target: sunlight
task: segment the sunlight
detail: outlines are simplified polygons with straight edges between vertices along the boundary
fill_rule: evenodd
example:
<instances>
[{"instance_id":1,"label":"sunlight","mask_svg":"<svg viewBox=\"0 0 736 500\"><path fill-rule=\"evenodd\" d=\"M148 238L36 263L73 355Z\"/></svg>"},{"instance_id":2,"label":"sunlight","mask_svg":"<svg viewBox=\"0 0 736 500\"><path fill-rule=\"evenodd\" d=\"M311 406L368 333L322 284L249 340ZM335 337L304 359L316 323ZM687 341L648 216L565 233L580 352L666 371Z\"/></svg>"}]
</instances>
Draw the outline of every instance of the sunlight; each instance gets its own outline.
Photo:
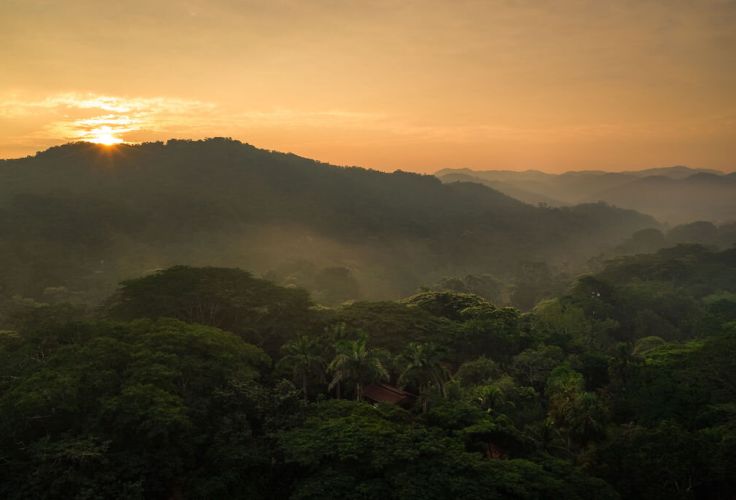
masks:
<instances>
[{"instance_id":1,"label":"sunlight","mask_svg":"<svg viewBox=\"0 0 736 500\"><path fill-rule=\"evenodd\" d=\"M87 141L108 146L123 143L123 139L115 136L115 133L111 127L107 126L101 126L89 131L88 137L85 138Z\"/></svg>"}]
</instances>

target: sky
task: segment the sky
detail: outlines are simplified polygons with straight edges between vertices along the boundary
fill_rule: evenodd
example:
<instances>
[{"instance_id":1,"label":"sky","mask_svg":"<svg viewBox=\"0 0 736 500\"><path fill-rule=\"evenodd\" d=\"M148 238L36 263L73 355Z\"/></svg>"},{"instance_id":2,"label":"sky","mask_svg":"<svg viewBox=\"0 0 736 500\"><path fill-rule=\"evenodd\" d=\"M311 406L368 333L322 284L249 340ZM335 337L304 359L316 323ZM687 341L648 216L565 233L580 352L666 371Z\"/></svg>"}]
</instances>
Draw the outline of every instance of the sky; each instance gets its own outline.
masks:
<instances>
[{"instance_id":1,"label":"sky","mask_svg":"<svg viewBox=\"0 0 736 500\"><path fill-rule=\"evenodd\" d=\"M444 168L539 170L554 172L581 169L626 170L679 164L736 171L736 0L146 0L0 0L0 158L21 157L67 141L88 140L105 143L227 136L267 149L291 152L335 164L429 172Z\"/></svg>"}]
</instances>

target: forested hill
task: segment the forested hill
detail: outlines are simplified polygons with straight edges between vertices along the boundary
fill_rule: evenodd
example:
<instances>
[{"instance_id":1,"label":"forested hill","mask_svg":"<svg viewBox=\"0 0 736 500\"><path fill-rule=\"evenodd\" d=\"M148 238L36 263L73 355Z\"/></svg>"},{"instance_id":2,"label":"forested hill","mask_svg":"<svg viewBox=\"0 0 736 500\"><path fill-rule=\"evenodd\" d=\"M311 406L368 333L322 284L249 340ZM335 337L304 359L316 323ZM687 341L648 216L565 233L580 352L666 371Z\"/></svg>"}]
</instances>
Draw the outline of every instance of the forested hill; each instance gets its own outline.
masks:
<instances>
[{"instance_id":1,"label":"forested hill","mask_svg":"<svg viewBox=\"0 0 736 500\"><path fill-rule=\"evenodd\" d=\"M719 171L676 166L625 172L573 171L557 175L534 171L505 171L501 170L475 171L467 169L443 169L435 174L445 182L475 182L491 187L522 201L535 204L541 203L557 206L595 201L601 201L621 207L637 210L654 216L663 223L682 224L698 221L710 221L714 223L730 223L736 219L736 173L726 174Z\"/></svg>"},{"instance_id":2,"label":"forested hill","mask_svg":"<svg viewBox=\"0 0 736 500\"><path fill-rule=\"evenodd\" d=\"M731 500L736 484L736 249L718 252L696 245L685 245L616 260L595 274L582 276L566 294L540 303L531 312L496 306L471 293L425 291L399 301L363 302L316 308L305 289L278 286L240 269L177 266L123 283L103 306L90 311L67 304L43 305L19 301L0 321L0 496L9 500L75 498L146 499L187 498L345 500L548 500Z\"/></svg>"},{"instance_id":3,"label":"forested hill","mask_svg":"<svg viewBox=\"0 0 736 500\"><path fill-rule=\"evenodd\" d=\"M471 272L503 273L526 261L542 261L572 270L641 229L657 225L649 216L596 203L563 208L541 208L527 205L492 189L472 183L443 184L435 177L397 171L391 174L353 167L337 167L293 155L263 150L227 138L107 147L84 143L66 144L23 159L0 161L0 248L2 293L32 296L59 289L69 293L106 293L117 281L173 264L244 266L262 273L271 270L340 267L365 297L396 296L413 292L417 286L436 278Z\"/></svg>"}]
</instances>

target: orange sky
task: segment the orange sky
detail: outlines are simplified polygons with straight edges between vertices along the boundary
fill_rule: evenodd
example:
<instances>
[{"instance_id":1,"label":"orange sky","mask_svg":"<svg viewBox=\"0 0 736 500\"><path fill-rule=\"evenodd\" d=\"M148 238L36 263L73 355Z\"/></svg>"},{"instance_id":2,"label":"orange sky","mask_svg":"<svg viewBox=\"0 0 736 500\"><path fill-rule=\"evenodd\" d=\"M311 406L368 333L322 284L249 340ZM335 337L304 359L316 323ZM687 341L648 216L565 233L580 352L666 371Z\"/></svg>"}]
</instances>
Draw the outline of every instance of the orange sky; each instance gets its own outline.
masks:
<instances>
[{"instance_id":1,"label":"orange sky","mask_svg":"<svg viewBox=\"0 0 736 500\"><path fill-rule=\"evenodd\" d=\"M265 148L293 152L333 163L430 172L445 167L563 170L578 169L621 170L677 164L733 170L736 166L736 5L734 0L187 0L126 1L76 0L0 0L0 157L22 156L58 143L101 136L137 141L184 137L230 136Z\"/></svg>"}]
</instances>

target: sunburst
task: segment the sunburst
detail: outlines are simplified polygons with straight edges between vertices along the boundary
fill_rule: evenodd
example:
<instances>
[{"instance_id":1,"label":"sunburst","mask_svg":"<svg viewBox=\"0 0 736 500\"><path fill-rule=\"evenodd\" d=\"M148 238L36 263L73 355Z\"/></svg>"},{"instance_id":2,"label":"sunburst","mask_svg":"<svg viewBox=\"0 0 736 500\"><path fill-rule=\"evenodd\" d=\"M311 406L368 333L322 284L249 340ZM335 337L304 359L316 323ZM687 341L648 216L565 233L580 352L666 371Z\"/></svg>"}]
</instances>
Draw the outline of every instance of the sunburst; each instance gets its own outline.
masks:
<instances>
[{"instance_id":1,"label":"sunburst","mask_svg":"<svg viewBox=\"0 0 736 500\"><path fill-rule=\"evenodd\" d=\"M87 141L108 146L123 143L123 139L115 135L115 130L108 126L100 126L89 131L88 137L86 139Z\"/></svg>"}]
</instances>

